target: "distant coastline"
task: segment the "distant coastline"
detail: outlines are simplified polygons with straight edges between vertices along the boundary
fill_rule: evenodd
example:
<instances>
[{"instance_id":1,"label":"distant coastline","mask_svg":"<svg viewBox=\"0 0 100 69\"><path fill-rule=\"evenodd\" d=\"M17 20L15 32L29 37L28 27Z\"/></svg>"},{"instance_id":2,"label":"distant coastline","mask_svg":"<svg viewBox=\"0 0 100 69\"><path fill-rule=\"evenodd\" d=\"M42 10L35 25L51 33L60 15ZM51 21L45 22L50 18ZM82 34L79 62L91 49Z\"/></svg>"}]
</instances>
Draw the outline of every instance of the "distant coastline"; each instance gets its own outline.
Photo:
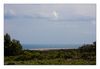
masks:
<instances>
[{"instance_id":1,"label":"distant coastline","mask_svg":"<svg viewBox=\"0 0 100 69\"><path fill-rule=\"evenodd\" d=\"M47 45L41 45L43 44L39 45L38 44L36 45L32 44L34 45L30 44L32 45L26 45L28 44L25 45L24 43L23 48L25 50L53 50L66 49L76 49L80 47L81 46L83 45L79 44L70 44L66 45L68 44L64 45L63 44L61 45L56 44L58 45L53 45L47 44L49 45L45 44Z\"/></svg>"},{"instance_id":2,"label":"distant coastline","mask_svg":"<svg viewBox=\"0 0 100 69\"><path fill-rule=\"evenodd\" d=\"M54 50L64 50L71 49L75 49L73 48L39 48L37 49L25 49L23 50L28 50L39 51L43 51Z\"/></svg>"}]
</instances>

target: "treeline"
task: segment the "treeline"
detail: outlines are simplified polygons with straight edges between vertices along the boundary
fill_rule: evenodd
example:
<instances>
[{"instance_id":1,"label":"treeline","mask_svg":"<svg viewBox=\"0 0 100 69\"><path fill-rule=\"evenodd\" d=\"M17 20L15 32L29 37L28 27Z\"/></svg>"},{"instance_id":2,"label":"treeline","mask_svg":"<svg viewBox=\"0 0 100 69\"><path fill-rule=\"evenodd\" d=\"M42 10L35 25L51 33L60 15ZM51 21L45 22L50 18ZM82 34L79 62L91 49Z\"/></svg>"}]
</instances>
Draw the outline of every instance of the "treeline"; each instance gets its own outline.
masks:
<instances>
[{"instance_id":1,"label":"treeline","mask_svg":"<svg viewBox=\"0 0 100 69\"><path fill-rule=\"evenodd\" d=\"M5 46L4 51L5 56L4 63L7 64L72 64L70 65L75 64L73 65L78 64L89 64L87 65L92 64L96 64L96 42L93 42L93 44L86 44L82 46L77 49L68 49L52 50L41 51L37 50L39 51L31 50L22 50L22 47L19 41L17 40L12 41L10 37L7 33L4 37L5 38L4 42L5 40L4 48Z\"/></svg>"}]
</instances>

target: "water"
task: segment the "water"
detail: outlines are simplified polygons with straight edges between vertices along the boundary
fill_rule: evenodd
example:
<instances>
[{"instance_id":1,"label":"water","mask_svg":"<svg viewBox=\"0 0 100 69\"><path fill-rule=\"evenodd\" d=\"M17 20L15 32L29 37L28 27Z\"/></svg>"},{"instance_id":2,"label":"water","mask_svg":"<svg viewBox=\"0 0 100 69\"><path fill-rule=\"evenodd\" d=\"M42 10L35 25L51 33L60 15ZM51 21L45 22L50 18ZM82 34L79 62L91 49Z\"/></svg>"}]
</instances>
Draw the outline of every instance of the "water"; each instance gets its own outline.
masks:
<instances>
[{"instance_id":1,"label":"water","mask_svg":"<svg viewBox=\"0 0 100 69\"><path fill-rule=\"evenodd\" d=\"M73 49L77 48L81 46L80 44L73 44L75 45L69 44L63 45L62 43L61 45L55 44L56 45L48 44L40 44L42 45L38 44L32 44L34 45L30 44L23 44L23 49L38 49L43 48L41 49L46 48L64 48Z\"/></svg>"}]
</instances>

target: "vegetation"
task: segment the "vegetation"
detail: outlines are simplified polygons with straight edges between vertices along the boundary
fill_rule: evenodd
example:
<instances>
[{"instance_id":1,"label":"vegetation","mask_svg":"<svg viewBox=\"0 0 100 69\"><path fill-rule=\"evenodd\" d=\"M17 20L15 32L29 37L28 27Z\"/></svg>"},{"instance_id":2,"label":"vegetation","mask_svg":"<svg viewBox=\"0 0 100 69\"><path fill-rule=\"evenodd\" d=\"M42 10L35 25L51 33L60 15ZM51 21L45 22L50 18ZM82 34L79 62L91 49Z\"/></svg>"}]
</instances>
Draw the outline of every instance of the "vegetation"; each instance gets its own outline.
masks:
<instances>
[{"instance_id":1,"label":"vegetation","mask_svg":"<svg viewBox=\"0 0 100 69\"><path fill-rule=\"evenodd\" d=\"M21 53L22 49L22 47L19 41L14 39L12 41L9 34L5 34L4 37L4 56L10 56L19 55Z\"/></svg>"},{"instance_id":2,"label":"vegetation","mask_svg":"<svg viewBox=\"0 0 100 69\"><path fill-rule=\"evenodd\" d=\"M96 42L95 42L92 44L87 44L82 46L77 49L67 49L51 50L46 50L42 51L38 50L37 51L33 50L22 50L22 47L19 41L15 40L11 40L10 36L7 34L3 37L5 38L4 42L5 40L4 48L5 46L4 51L5 56L4 60L4 64L7 65L16 65L14 64L19 65L34 65L32 64L37 65L50 65L48 64L53 65L67 65L65 64L70 65L95 65L96 63Z\"/></svg>"}]
</instances>

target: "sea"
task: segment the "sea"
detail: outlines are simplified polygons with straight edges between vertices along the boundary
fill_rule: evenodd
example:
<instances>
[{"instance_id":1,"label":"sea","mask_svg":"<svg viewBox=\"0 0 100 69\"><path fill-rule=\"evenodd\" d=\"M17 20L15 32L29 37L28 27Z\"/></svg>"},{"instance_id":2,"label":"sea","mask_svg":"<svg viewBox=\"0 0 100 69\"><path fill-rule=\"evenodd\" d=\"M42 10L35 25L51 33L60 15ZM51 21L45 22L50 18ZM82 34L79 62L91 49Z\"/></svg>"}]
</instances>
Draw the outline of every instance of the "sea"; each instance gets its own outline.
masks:
<instances>
[{"instance_id":1,"label":"sea","mask_svg":"<svg viewBox=\"0 0 100 69\"><path fill-rule=\"evenodd\" d=\"M51 48L49 49L53 48L51 49L55 48L58 49L56 48L65 49L63 48L70 49L76 49L82 46L81 44L23 44L22 47L23 45L23 49L30 49L28 50L37 49L46 49L44 48L48 49Z\"/></svg>"}]
</instances>

